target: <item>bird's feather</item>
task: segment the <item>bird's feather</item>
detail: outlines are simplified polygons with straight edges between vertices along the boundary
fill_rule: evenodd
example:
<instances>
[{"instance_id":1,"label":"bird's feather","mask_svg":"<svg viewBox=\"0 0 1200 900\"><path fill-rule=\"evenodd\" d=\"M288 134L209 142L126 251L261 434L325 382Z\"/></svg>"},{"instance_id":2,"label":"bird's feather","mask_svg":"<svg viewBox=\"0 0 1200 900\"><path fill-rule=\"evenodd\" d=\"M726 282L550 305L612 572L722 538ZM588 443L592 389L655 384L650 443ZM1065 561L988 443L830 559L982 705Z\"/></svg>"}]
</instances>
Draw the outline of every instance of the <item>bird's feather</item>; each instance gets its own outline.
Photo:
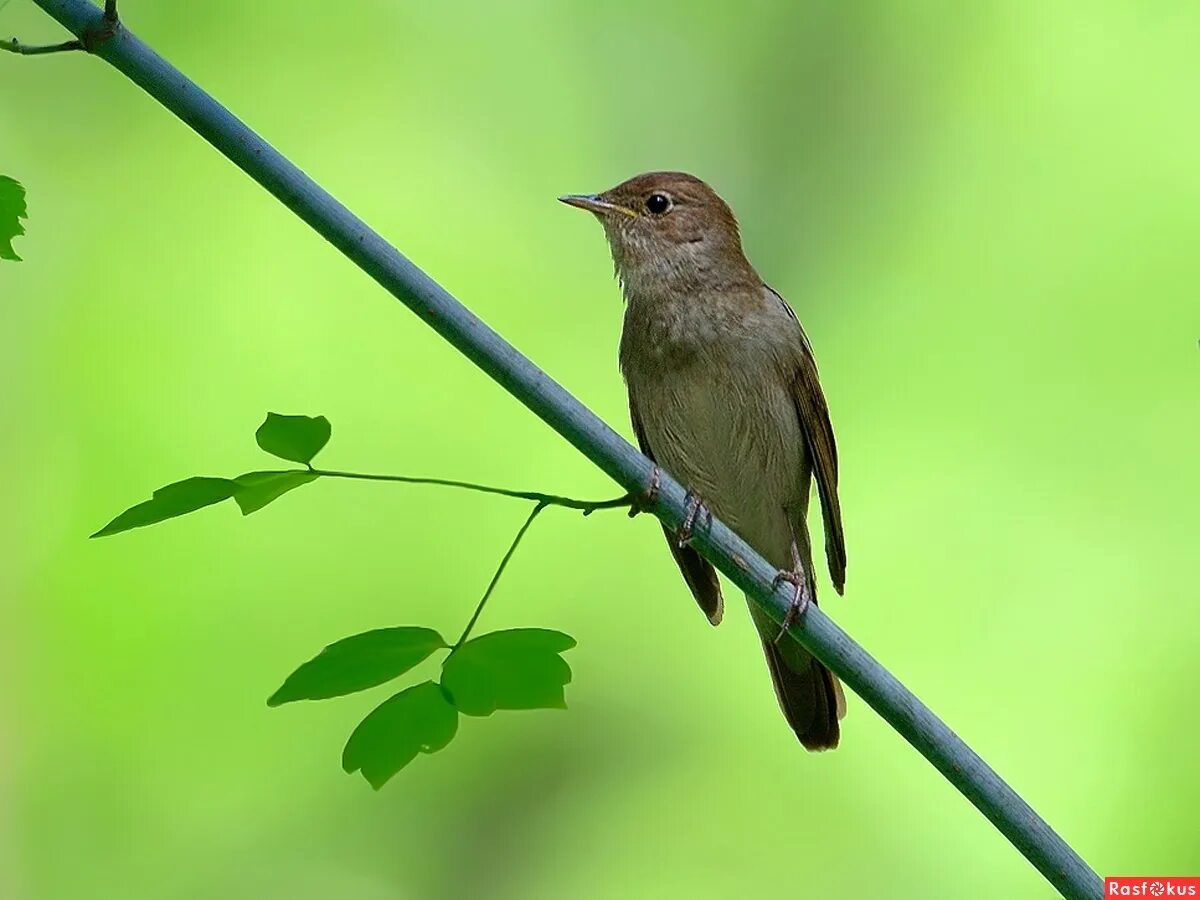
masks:
<instances>
[{"instance_id":1,"label":"bird's feather","mask_svg":"<svg viewBox=\"0 0 1200 900\"><path fill-rule=\"evenodd\" d=\"M836 590L841 594L844 589L846 566L845 544L838 493L838 465L836 443L811 344L790 307L779 293L769 288L800 328L801 342L797 373L792 385L793 398L818 487L823 515L826 553L831 579Z\"/></svg>"},{"instance_id":2,"label":"bird's feather","mask_svg":"<svg viewBox=\"0 0 1200 900\"><path fill-rule=\"evenodd\" d=\"M668 545L685 581L703 612L715 627L723 618L723 600L717 574L712 565L694 550L688 547L680 547L674 534L664 524L663 529ZM636 438L642 453L655 462L654 452L649 445L636 410L631 404L631 418Z\"/></svg>"}]
</instances>

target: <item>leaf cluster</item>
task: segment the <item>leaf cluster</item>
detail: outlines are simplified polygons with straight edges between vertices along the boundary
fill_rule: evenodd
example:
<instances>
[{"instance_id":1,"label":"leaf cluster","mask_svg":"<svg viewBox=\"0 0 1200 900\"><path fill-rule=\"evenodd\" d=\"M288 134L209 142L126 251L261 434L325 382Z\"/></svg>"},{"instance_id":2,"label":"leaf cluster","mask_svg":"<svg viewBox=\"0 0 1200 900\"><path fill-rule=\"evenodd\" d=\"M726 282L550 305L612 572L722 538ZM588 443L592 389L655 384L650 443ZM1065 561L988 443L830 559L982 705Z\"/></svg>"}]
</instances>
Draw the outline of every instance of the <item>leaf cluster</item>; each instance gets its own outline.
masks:
<instances>
[{"instance_id":1,"label":"leaf cluster","mask_svg":"<svg viewBox=\"0 0 1200 900\"><path fill-rule=\"evenodd\" d=\"M126 510L91 536L103 537L154 524L193 512L231 498L237 503L243 515L248 515L261 509L291 491L320 477L310 463L331 438L331 425L325 417L292 416L269 413L255 434L259 447L278 458L306 465L306 469L297 469L249 472L232 479L199 476L172 483L156 490L150 499Z\"/></svg>"},{"instance_id":2,"label":"leaf cluster","mask_svg":"<svg viewBox=\"0 0 1200 900\"><path fill-rule=\"evenodd\" d=\"M417 626L390 627L357 634L326 646L317 656L297 668L267 701L272 707L303 700L323 700L363 691L396 680L439 651L450 651L442 661L440 681L426 680L401 690L380 704L354 729L343 751L342 764L347 773L359 772L377 790L421 753L432 753L445 747L457 733L459 716L488 716L498 710L565 708L564 687L571 681L571 670L560 654L576 645L574 639L558 631L530 628L496 631L467 640L470 631L523 533L545 504L539 503L508 551L461 638L451 646L436 629ZM172 519L232 498L245 516L258 511L289 492L323 476L346 475L314 469L311 462L329 441L332 429L327 418L269 413L255 435L259 447L273 456L305 466L300 469L253 471L234 478L196 476L158 488L150 499L125 510L92 536L104 537Z\"/></svg>"},{"instance_id":3,"label":"leaf cluster","mask_svg":"<svg viewBox=\"0 0 1200 900\"><path fill-rule=\"evenodd\" d=\"M21 220L27 218L27 211L24 186L10 177L0 175L0 260L21 261L21 257L15 252L12 242L15 237L25 234Z\"/></svg>"},{"instance_id":4,"label":"leaf cluster","mask_svg":"<svg viewBox=\"0 0 1200 900\"><path fill-rule=\"evenodd\" d=\"M421 753L430 754L445 747L457 734L459 715L487 716L498 710L566 709L564 689L571 679L571 669L559 654L575 646L574 639L558 631L530 628L491 632L451 648L434 629L412 626L373 630L332 643L293 672L267 702L270 707L301 700L319 700L357 692L395 680L440 650L451 650L442 663L440 681L425 680L394 694L369 713L352 733L343 751L342 766L347 773L359 772L377 790Z\"/></svg>"}]
</instances>

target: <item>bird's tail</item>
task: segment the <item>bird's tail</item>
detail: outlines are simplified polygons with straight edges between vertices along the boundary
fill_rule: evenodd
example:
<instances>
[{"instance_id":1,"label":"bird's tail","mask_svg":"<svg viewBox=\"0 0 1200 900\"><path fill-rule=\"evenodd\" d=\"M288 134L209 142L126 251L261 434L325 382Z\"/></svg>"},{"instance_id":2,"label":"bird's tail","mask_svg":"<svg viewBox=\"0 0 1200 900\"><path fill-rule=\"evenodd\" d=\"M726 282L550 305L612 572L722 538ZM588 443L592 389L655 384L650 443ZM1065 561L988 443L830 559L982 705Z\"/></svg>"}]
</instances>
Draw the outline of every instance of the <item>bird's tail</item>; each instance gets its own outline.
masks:
<instances>
[{"instance_id":1,"label":"bird's tail","mask_svg":"<svg viewBox=\"0 0 1200 900\"><path fill-rule=\"evenodd\" d=\"M834 674L787 635L777 642L780 627L754 603L750 602L750 609L762 642L778 700L786 719L802 745L811 752L837 748L840 734L839 721L845 714L846 704L841 684Z\"/></svg>"}]
</instances>

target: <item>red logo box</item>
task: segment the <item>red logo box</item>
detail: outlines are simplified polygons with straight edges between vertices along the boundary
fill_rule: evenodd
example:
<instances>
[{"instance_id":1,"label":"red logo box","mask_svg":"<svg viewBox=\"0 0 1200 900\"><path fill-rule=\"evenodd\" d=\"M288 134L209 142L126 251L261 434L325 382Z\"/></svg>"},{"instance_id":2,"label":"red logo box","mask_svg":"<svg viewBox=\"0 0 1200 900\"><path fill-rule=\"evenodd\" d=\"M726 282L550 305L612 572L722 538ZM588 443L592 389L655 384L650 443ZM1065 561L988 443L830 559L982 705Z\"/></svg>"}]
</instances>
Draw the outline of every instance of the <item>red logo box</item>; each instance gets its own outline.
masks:
<instances>
[{"instance_id":1,"label":"red logo box","mask_svg":"<svg viewBox=\"0 0 1200 900\"><path fill-rule=\"evenodd\" d=\"M1200 898L1200 877L1158 876L1121 876L1119 877L1105 877L1104 898L1136 897L1141 898L1166 898L1185 897Z\"/></svg>"}]
</instances>

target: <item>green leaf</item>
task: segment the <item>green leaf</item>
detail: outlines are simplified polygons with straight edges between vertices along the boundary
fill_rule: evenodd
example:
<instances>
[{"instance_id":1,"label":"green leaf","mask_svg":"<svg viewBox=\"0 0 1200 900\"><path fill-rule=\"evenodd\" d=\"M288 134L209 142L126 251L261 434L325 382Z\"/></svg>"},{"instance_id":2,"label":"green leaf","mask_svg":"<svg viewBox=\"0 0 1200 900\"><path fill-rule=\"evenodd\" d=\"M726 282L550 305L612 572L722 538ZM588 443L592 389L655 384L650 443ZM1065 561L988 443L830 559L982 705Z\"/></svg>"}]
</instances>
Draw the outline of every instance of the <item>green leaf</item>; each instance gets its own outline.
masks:
<instances>
[{"instance_id":1,"label":"green leaf","mask_svg":"<svg viewBox=\"0 0 1200 900\"><path fill-rule=\"evenodd\" d=\"M432 753L443 748L453 739L458 727L458 713L448 701L437 683L428 681L399 693L385 701L368 715L353 732L343 751L342 766L348 774L359 770L376 791L416 757L417 753Z\"/></svg>"},{"instance_id":2,"label":"green leaf","mask_svg":"<svg viewBox=\"0 0 1200 900\"><path fill-rule=\"evenodd\" d=\"M453 651L444 663L442 683L457 708L466 715L486 716L498 709L565 708L564 687L571 679L571 670L559 654L575 646L574 638L560 632L541 629L516 629L486 634L470 641Z\"/></svg>"},{"instance_id":3,"label":"green leaf","mask_svg":"<svg viewBox=\"0 0 1200 900\"><path fill-rule=\"evenodd\" d=\"M325 417L292 416L268 413L267 418L256 432L257 443L265 451L280 458L307 465L325 445L331 436L331 425Z\"/></svg>"},{"instance_id":4,"label":"green leaf","mask_svg":"<svg viewBox=\"0 0 1200 900\"><path fill-rule=\"evenodd\" d=\"M221 478L194 477L162 487L154 492L151 499L128 509L90 537L106 536L156 523L192 512L234 496L241 486L235 481Z\"/></svg>"},{"instance_id":5,"label":"green leaf","mask_svg":"<svg viewBox=\"0 0 1200 900\"><path fill-rule=\"evenodd\" d=\"M259 510L290 491L320 477L315 473L303 470L288 470L286 471L264 471L247 473L235 479L240 487L234 497L244 516Z\"/></svg>"},{"instance_id":6,"label":"green leaf","mask_svg":"<svg viewBox=\"0 0 1200 900\"><path fill-rule=\"evenodd\" d=\"M27 211L24 187L12 178L0 175L0 260L21 261L21 257L14 251L12 239L25 233L20 220L27 218Z\"/></svg>"},{"instance_id":7,"label":"green leaf","mask_svg":"<svg viewBox=\"0 0 1200 900\"><path fill-rule=\"evenodd\" d=\"M438 631L421 627L396 627L370 631L340 640L324 648L318 656L300 666L268 700L268 705L272 707L299 700L316 700L345 695L382 684L411 669L439 649L448 646Z\"/></svg>"}]
</instances>

